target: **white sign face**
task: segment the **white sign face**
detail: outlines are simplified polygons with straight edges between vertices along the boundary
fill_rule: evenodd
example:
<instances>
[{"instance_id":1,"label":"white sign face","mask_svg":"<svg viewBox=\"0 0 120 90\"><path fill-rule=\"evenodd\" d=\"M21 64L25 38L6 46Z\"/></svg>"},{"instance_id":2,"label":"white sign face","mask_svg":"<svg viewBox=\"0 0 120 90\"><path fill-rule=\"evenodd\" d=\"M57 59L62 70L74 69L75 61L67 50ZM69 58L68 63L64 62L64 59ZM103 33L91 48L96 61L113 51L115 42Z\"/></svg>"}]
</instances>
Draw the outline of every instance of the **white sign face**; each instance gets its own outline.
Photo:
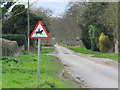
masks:
<instances>
[{"instance_id":1,"label":"white sign face","mask_svg":"<svg viewBox=\"0 0 120 90\"><path fill-rule=\"evenodd\" d=\"M41 21L39 21L33 31L31 35L30 34L30 38L49 38L49 36L44 26Z\"/></svg>"},{"instance_id":2,"label":"white sign face","mask_svg":"<svg viewBox=\"0 0 120 90\"><path fill-rule=\"evenodd\" d=\"M37 28L32 36L33 37L47 37L47 35L41 25L39 24Z\"/></svg>"}]
</instances>

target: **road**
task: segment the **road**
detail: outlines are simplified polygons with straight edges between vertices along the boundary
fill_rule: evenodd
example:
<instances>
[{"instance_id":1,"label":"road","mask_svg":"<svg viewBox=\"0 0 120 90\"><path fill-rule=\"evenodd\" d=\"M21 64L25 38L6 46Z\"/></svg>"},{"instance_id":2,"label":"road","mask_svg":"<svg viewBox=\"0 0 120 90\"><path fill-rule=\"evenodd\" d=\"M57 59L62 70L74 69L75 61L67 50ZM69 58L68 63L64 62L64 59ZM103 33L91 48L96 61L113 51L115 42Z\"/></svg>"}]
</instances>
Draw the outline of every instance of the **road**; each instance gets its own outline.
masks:
<instances>
[{"instance_id":1,"label":"road","mask_svg":"<svg viewBox=\"0 0 120 90\"><path fill-rule=\"evenodd\" d=\"M55 45L56 49L58 53L58 57L64 65L66 65L69 70L71 71L71 75L74 75L74 77L84 80L85 84L86 82L87 87L92 88L118 88L118 70L119 69L115 68L109 66L94 62L95 61L92 61L85 57L81 57L78 55L74 53L70 50L66 48L61 46Z\"/></svg>"}]
</instances>

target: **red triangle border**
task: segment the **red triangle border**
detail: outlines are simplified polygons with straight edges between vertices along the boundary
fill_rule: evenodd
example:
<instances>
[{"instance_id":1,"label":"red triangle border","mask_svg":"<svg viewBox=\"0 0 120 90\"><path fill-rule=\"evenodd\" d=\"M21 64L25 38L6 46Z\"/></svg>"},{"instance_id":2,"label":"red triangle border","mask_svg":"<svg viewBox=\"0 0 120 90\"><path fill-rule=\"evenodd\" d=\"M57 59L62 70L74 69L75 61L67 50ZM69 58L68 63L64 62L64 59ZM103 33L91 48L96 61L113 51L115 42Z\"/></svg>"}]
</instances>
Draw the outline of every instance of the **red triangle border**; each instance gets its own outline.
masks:
<instances>
[{"instance_id":1,"label":"red triangle border","mask_svg":"<svg viewBox=\"0 0 120 90\"><path fill-rule=\"evenodd\" d=\"M35 27L30 36L30 38L36 38L40 39L45 38L50 38L50 37L47 31L46 30L46 29L43 24L42 21L38 21L38 22ZM39 24L41 25L45 32L47 36L48 37L32 37L32 36L37 28Z\"/></svg>"}]
</instances>

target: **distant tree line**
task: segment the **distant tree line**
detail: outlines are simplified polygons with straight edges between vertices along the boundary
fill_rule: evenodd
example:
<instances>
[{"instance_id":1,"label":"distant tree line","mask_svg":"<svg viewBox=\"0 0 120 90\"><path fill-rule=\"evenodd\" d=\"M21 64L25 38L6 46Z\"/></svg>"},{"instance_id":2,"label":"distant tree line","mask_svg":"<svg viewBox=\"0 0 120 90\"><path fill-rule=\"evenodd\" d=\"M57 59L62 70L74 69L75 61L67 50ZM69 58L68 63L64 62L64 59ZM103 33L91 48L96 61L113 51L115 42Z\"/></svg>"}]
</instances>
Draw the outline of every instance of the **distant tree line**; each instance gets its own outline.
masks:
<instances>
[{"instance_id":1,"label":"distant tree line","mask_svg":"<svg viewBox=\"0 0 120 90\"><path fill-rule=\"evenodd\" d=\"M79 36L79 37L82 41L83 42L85 47L92 50L96 51L109 52L118 52L118 16L119 11L118 6L118 2L70 2L66 11L62 17L60 18L57 18L59 19L59 23L56 25L60 26L59 30L55 30L60 32L65 31L64 33L66 34L64 38L68 38L72 40L72 38L73 36L76 40L75 36ZM53 19L56 20L58 20L57 19ZM62 26L59 25L63 24L62 25ZM61 22L60 21L61 18ZM101 41L102 40L104 41Z\"/></svg>"},{"instance_id":2,"label":"distant tree line","mask_svg":"<svg viewBox=\"0 0 120 90\"><path fill-rule=\"evenodd\" d=\"M110 53L112 51L116 51L114 50L119 48L116 48L116 44L118 43L118 3L116 2L98 2L100 3L96 2L91 2L93 3L86 3L85 6L85 12L84 10L82 17L83 15L83 24L80 25L83 26L83 35L86 36L84 35L88 36L85 34L89 34L88 31L89 33L90 29L88 29L90 25L91 25L97 29L95 29L93 30L98 33L95 33L96 37L94 37L98 39L99 42L99 39L102 33L106 35L109 38L105 40L108 40L104 42L106 42L106 44L104 44L104 49L109 50L105 52L109 52L110 49ZM91 44L91 42L87 42L88 39L89 41L90 37L85 37L84 39L83 37L83 42L88 44L87 46L86 44L86 48L89 44L91 47L88 47L89 48L93 47L92 46L93 44L92 45ZM98 44L100 43L95 43L97 44L95 49L92 50L96 50L97 48L102 47Z\"/></svg>"}]
</instances>

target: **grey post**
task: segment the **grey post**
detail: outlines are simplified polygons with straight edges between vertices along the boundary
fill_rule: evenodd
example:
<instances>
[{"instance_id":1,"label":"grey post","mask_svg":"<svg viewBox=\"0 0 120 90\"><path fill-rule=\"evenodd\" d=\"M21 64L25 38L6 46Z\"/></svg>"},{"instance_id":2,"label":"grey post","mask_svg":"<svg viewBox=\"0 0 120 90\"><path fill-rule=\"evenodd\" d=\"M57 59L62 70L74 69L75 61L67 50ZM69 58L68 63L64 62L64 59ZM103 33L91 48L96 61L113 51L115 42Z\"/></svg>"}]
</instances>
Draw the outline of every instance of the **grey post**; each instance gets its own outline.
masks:
<instances>
[{"instance_id":1,"label":"grey post","mask_svg":"<svg viewBox=\"0 0 120 90\"><path fill-rule=\"evenodd\" d=\"M30 18L29 13L30 7L29 0L28 1L28 9L27 13L28 17L28 44L27 49L28 47L28 52L29 54L30 46L30 41L29 37L30 29Z\"/></svg>"},{"instance_id":2,"label":"grey post","mask_svg":"<svg viewBox=\"0 0 120 90\"><path fill-rule=\"evenodd\" d=\"M41 47L40 43L40 39L38 39L38 84L40 81L40 47Z\"/></svg>"}]
</instances>

